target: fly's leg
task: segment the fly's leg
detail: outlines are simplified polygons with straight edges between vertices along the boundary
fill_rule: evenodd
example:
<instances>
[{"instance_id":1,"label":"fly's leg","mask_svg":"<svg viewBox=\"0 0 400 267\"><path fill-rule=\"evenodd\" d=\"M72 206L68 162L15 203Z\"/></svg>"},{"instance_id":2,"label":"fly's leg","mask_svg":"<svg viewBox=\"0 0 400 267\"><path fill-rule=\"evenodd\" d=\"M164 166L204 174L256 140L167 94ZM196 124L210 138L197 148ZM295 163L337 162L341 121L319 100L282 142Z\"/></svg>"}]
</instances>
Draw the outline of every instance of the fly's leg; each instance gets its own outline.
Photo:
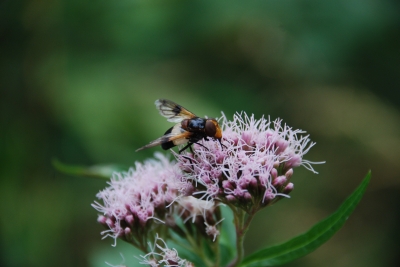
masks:
<instances>
[{"instance_id":1,"label":"fly's leg","mask_svg":"<svg viewBox=\"0 0 400 267\"><path fill-rule=\"evenodd\" d=\"M192 147L190 146L194 143L189 142L186 146L179 150L178 154L182 154L180 153L182 152L188 148L190 148L191 152L193 153Z\"/></svg>"},{"instance_id":2,"label":"fly's leg","mask_svg":"<svg viewBox=\"0 0 400 267\"><path fill-rule=\"evenodd\" d=\"M222 144L221 139L216 139L218 140L220 144L222 149L224 148L222 147L228 148L226 146Z\"/></svg>"},{"instance_id":3,"label":"fly's leg","mask_svg":"<svg viewBox=\"0 0 400 267\"><path fill-rule=\"evenodd\" d=\"M201 146L205 148L205 149L209 151L209 149L203 145L204 144L198 143L196 141L196 144Z\"/></svg>"}]
</instances>

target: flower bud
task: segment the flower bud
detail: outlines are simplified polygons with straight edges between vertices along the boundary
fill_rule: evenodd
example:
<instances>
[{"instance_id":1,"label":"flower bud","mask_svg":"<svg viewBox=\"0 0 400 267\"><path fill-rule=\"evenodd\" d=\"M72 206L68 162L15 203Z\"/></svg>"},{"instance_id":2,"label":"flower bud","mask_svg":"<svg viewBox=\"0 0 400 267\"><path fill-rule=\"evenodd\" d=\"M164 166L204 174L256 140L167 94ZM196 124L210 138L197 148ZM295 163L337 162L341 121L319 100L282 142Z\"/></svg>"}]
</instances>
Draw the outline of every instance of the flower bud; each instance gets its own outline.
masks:
<instances>
[{"instance_id":1,"label":"flower bud","mask_svg":"<svg viewBox=\"0 0 400 267\"><path fill-rule=\"evenodd\" d=\"M278 172L276 168L272 168L270 172L272 179L274 179L278 176Z\"/></svg>"},{"instance_id":2,"label":"flower bud","mask_svg":"<svg viewBox=\"0 0 400 267\"><path fill-rule=\"evenodd\" d=\"M127 227L124 229L124 232L125 236L129 236L131 233L131 228Z\"/></svg>"},{"instance_id":3,"label":"flower bud","mask_svg":"<svg viewBox=\"0 0 400 267\"><path fill-rule=\"evenodd\" d=\"M283 192L285 194L289 194L294 188L294 187L293 183L288 183L284 189Z\"/></svg>"},{"instance_id":4,"label":"flower bud","mask_svg":"<svg viewBox=\"0 0 400 267\"><path fill-rule=\"evenodd\" d=\"M287 180L286 176L279 176L273 180L272 185L276 187L279 187L285 184Z\"/></svg>"},{"instance_id":5,"label":"flower bud","mask_svg":"<svg viewBox=\"0 0 400 267\"><path fill-rule=\"evenodd\" d=\"M252 195L248 192L244 192L243 197L246 201L251 201L252 199Z\"/></svg>"},{"instance_id":6,"label":"flower bud","mask_svg":"<svg viewBox=\"0 0 400 267\"><path fill-rule=\"evenodd\" d=\"M133 226L134 220L134 218L132 214L125 216L125 221L126 221L128 225Z\"/></svg>"},{"instance_id":7,"label":"flower bud","mask_svg":"<svg viewBox=\"0 0 400 267\"><path fill-rule=\"evenodd\" d=\"M288 181L289 179L290 181L291 176L292 178L293 173L293 169L291 167L285 174L285 175Z\"/></svg>"},{"instance_id":8,"label":"flower bud","mask_svg":"<svg viewBox=\"0 0 400 267\"><path fill-rule=\"evenodd\" d=\"M107 217L103 216L104 215L99 215L97 221L101 224L105 226L107 226Z\"/></svg>"},{"instance_id":9,"label":"flower bud","mask_svg":"<svg viewBox=\"0 0 400 267\"><path fill-rule=\"evenodd\" d=\"M237 198L235 196L231 195L226 195L226 197L225 197L228 202L236 202L237 200Z\"/></svg>"},{"instance_id":10,"label":"flower bud","mask_svg":"<svg viewBox=\"0 0 400 267\"><path fill-rule=\"evenodd\" d=\"M222 186L225 190L226 189L234 190L234 187L232 183L230 183L232 182L228 180L224 180L223 182L222 180Z\"/></svg>"}]
</instances>

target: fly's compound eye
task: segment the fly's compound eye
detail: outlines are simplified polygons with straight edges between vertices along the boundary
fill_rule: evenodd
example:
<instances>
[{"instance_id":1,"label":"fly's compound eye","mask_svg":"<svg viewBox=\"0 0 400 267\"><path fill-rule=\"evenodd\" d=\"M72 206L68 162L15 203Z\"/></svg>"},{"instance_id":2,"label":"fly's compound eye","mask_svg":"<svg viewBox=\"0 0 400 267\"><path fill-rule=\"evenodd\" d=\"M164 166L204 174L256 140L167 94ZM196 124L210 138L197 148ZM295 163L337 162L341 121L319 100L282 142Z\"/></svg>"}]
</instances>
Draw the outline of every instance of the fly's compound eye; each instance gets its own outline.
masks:
<instances>
[{"instance_id":1,"label":"fly's compound eye","mask_svg":"<svg viewBox=\"0 0 400 267\"><path fill-rule=\"evenodd\" d=\"M206 135L210 137L214 137L216 133L217 130L216 127L215 123L211 120L207 120L205 124L205 131Z\"/></svg>"}]
</instances>

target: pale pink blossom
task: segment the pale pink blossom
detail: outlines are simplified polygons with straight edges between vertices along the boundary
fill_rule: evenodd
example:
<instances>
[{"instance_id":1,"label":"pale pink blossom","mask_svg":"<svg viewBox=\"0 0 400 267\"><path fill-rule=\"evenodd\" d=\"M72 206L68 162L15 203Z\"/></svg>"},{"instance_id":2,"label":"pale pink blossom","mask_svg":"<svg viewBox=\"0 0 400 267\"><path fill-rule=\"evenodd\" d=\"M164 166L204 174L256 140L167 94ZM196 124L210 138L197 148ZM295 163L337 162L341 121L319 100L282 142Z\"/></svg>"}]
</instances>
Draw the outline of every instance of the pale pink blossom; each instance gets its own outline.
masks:
<instances>
[{"instance_id":1,"label":"pale pink blossom","mask_svg":"<svg viewBox=\"0 0 400 267\"><path fill-rule=\"evenodd\" d=\"M182 184L176 177L180 177L180 172L175 163L170 161L162 153L155 153L156 160L148 160L143 163L136 163L134 168L130 168L128 172L119 173L115 172L110 180L108 187L98 193L97 196L103 203L95 202L91 205L101 213L98 218L98 222L106 226L107 230L102 233L105 237L110 236L115 239L119 237L129 242L138 237L137 235L146 235L145 228L154 221L162 222L168 210L169 205L178 197Z\"/></svg>"},{"instance_id":2,"label":"pale pink blossom","mask_svg":"<svg viewBox=\"0 0 400 267\"><path fill-rule=\"evenodd\" d=\"M312 172L316 173L311 164L316 164L302 158L315 143L310 141L309 137L303 130L296 130L283 123L280 119L272 120L263 117L257 120L254 115L250 116L244 112L233 115L233 121L228 121L223 113L220 123L223 131L222 145L214 141L202 141L201 145L194 144L194 153L174 154L185 173L182 178L191 183L197 190L192 194L201 199L209 201L217 200L238 206L246 210L252 209L256 206L262 207L273 203L282 197L287 197L293 187L291 180L293 173L293 168L303 166Z\"/></svg>"}]
</instances>

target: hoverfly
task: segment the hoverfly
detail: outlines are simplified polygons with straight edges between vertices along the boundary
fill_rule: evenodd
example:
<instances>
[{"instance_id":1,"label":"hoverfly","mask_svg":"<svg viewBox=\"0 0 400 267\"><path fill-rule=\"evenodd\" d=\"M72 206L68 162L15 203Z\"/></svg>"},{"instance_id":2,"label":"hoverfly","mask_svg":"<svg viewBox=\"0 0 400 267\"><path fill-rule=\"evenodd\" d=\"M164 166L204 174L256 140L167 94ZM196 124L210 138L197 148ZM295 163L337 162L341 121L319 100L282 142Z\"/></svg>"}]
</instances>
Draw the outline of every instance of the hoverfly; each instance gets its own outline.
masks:
<instances>
[{"instance_id":1,"label":"hoverfly","mask_svg":"<svg viewBox=\"0 0 400 267\"><path fill-rule=\"evenodd\" d=\"M137 151L152 147L159 145L165 150L169 149L176 146L188 143L186 146L179 150L180 153L188 148L192 150L191 145L198 142L203 139L209 141L208 137L218 140L221 145L222 131L218 123L215 119L201 118L197 116L183 107L169 100L163 99L157 99L155 104L161 115L167 118L168 121L176 123L176 125L167 130L163 136L136 150Z\"/></svg>"}]
</instances>

